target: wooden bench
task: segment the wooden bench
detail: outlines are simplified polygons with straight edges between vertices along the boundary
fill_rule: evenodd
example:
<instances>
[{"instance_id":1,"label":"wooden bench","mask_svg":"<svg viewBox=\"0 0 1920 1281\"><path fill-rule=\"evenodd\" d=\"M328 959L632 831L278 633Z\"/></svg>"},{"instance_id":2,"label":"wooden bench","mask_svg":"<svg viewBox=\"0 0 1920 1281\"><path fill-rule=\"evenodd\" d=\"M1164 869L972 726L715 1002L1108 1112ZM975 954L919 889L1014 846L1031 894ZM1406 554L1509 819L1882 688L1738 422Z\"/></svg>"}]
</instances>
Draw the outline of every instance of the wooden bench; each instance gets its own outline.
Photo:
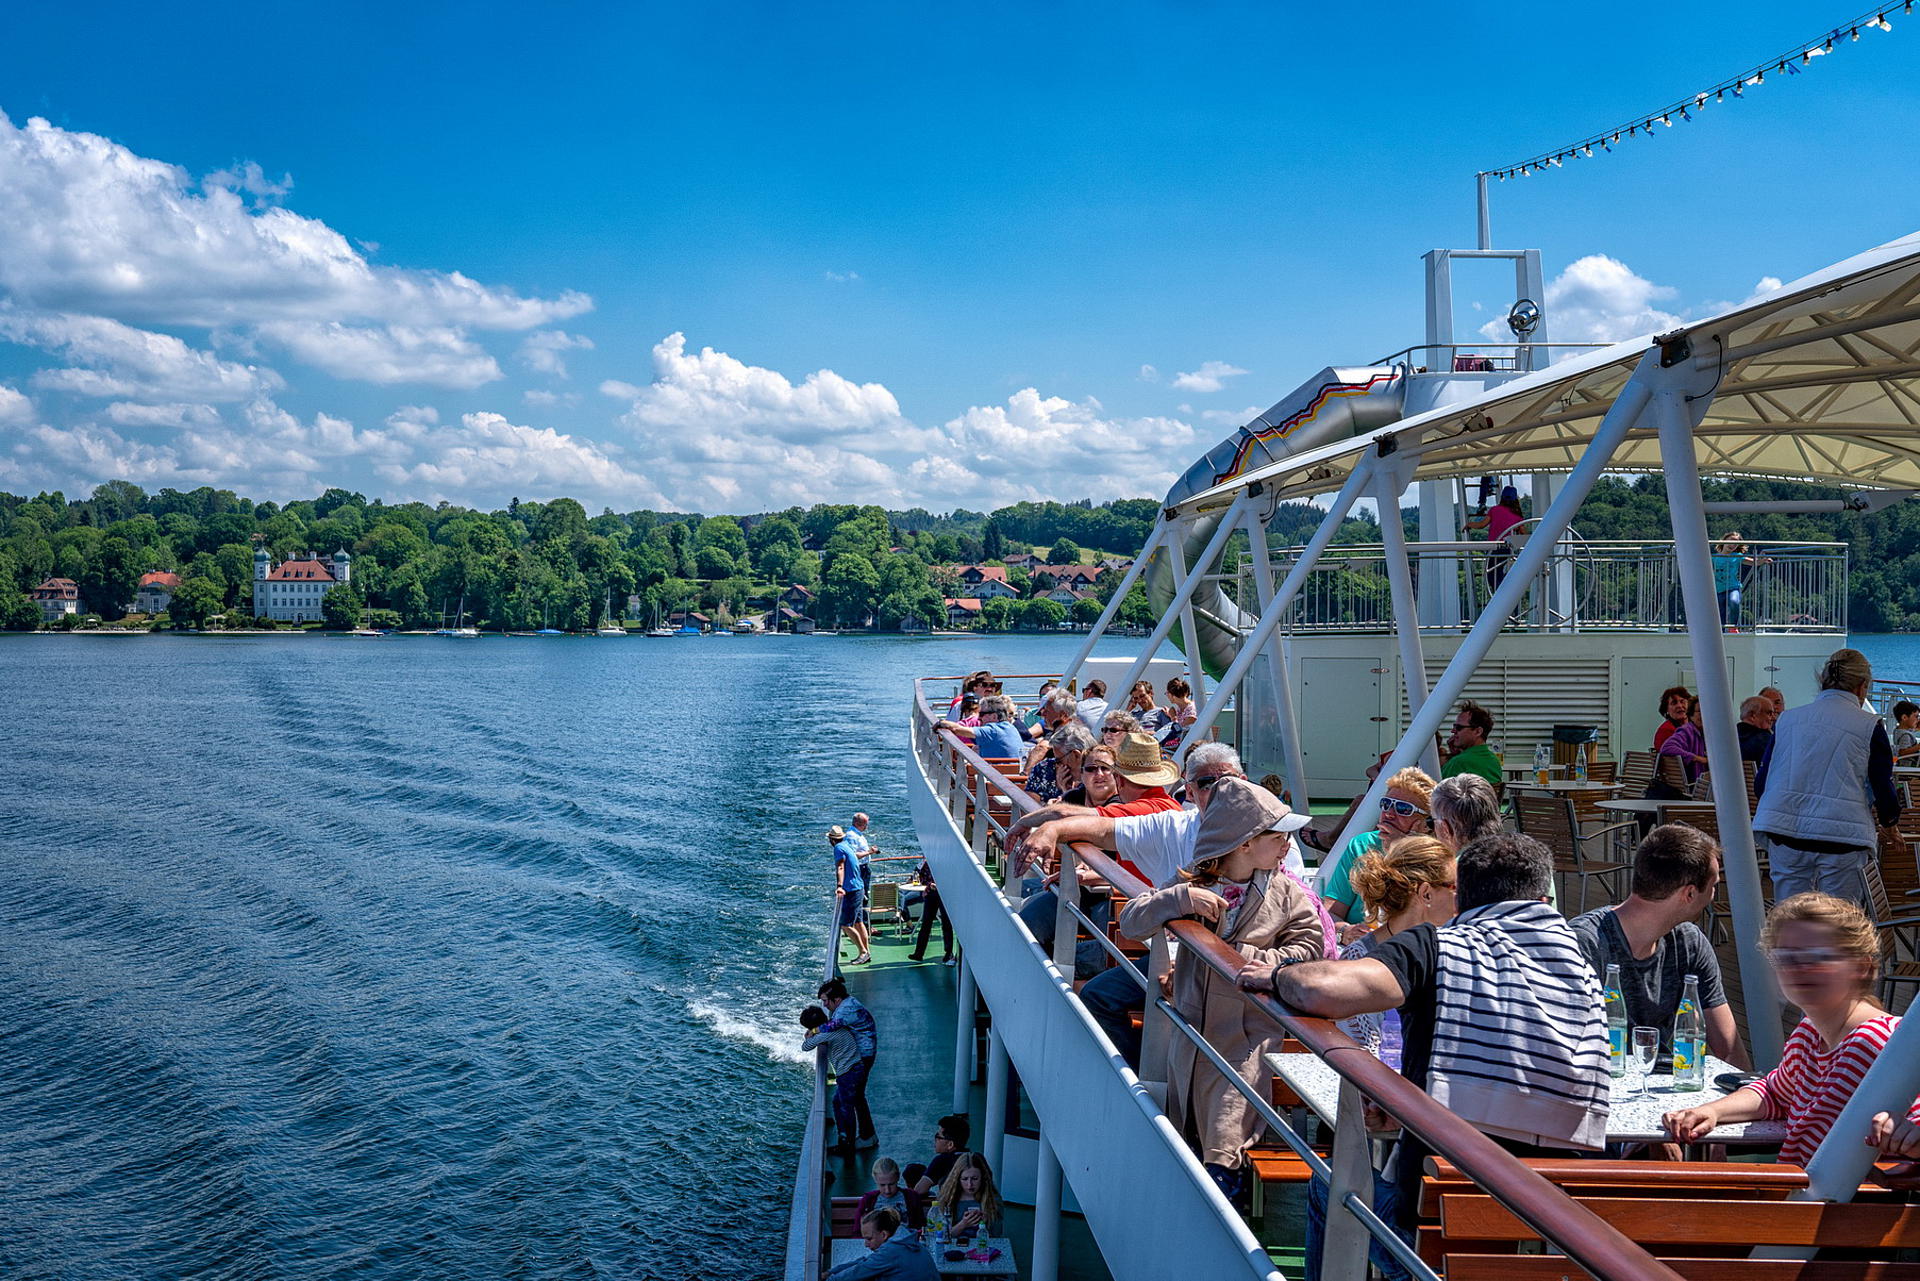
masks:
<instances>
[{"instance_id":1,"label":"wooden bench","mask_svg":"<svg viewBox=\"0 0 1920 1281\"><path fill-rule=\"evenodd\" d=\"M1920 1207L1879 1198L1841 1205L1783 1199L1806 1182L1804 1171L1792 1166L1706 1163L1527 1161L1586 1207L1684 1276L1702 1281L1920 1281L1920 1264L1895 1261L1894 1252L1920 1248ZM1553 1281L1585 1275L1561 1256L1515 1253L1524 1245L1540 1241L1539 1233L1490 1197L1464 1183L1446 1162L1429 1162L1430 1184L1423 1189L1422 1206L1437 1208L1438 1223L1420 1228L1419 1252L1451 1281ZM1755 1260L1747 1257L1756 1245L1844 1250L1862 1257L1848 1260ZM1869 1188L1861 1192L1885 1199L1885 1190ZM1756 1211L1754 1200L1767 1200L1764 1212Z\"/></svg>"}]
</instances>

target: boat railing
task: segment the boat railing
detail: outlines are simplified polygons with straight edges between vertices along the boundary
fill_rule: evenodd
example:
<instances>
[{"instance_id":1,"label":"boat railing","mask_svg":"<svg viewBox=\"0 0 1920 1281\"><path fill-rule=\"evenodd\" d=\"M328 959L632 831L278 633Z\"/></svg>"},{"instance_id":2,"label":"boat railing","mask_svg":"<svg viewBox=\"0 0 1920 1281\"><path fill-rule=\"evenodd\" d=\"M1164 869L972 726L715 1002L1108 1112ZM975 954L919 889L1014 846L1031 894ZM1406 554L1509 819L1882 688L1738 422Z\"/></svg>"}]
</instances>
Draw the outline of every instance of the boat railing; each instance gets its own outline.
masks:
<instances>
[{"instance_id":1,"label":"boat railing","mask_svg":"<svg viewBox=\"0 0 1920 1281\"><path fill-rule=\"evenodd\" d=\"M1526 343L1480 342L1474 343L1425 344L1408 347L1372 362L1374 366L1403 365L1413 374L1453 373L1464 374L1489 373L1522 373L1547 362L1533 362L1529 354L1534 352L1570 354L1607 345L1581 342Z\"/></svg>"},{"instance_id":2,"label":"boat railing","mask_svg":"<svg viewBox=\"0 0 1920 1281\"><path fill-rule=\"evenodd\" d=\"M813 1091L803 1131L802 1150L797 1163L786 1250L785 1281L819 1281L826 1231L825 1127L829 1100L827 1050L823 1047L815 1051ZM836 975L840 936L838 928L829 928L821 974L822 982ZM838 916L837 896L829 896L826 905L836 923Z\"/></svg>"},{"instance_id":3,"label":"boat railing","mask_svg":"<svg viewBox=\"0 0 1920 1281\"><path fill-rule=\"evenodd\" d=\"M1595 540L1569 536L1558 541L1508 625L1513 629L1540 632L1669 632L1686 627L1673 542L1656 540ZM1845 543L1772 542L1749 544L1729 572L1738 574L1740 609L1723 621L1740 629L1774 633L1843 633L1847 630L1848 564ZM1289 634L1389 632L1395 628L1386 551L1380 544L1352 544L1324 549L1281 625ZM1480 541L1408 543L1407 547L1415 591L1426 606L1422 630L1455 632L1471 625L1484 609L1515 556L1513 543ZM1302 548L1274 549L1270 565L1276 578L1285 576L1302 554ZM1234 581L1240 601L1255 600L1251 564L1242 564Z\"/></svg>"},{"instance_id":4,"label":"boat railing","mask_svg":"<svg viewBox=\"0 0 1920 1281\"><path fill-rule=\"evenodd\" d=\"M1143 1034L1142 1081L1162 1057L1167 1036L1184 1035L1328 1189L1328 1205L1346 1213L1329 1214L1321 1274L1331 1281L1359 1281L1367 1275L1369 1243L1376 1241L1422 1281L1439 1281L1437 1275L1371 1207L1373 1175L1364 1105L1374 1104L1526 1224L1548 1245L1601 1281L1653 1278L1677 1281L1677 1273L1346 1036L1332 1022L1297 1012L1268 996L1242 992L1242 999L1324 1062L1341 1078L1332 1160L1322 1158L1278 1111L1246 1082L1158 990L1169 968L1169 941L1178 941L1184 963L1206 964L1232 987L1245 961L1239 952L1196 921L1174 921L1153 940L1143 989L1150 998ZM937 730L925 687L959 678L929 677L916 682L913 744L931 782L944 788L943 804L984 871L989 852L1001 851L1002 907L1011 915L1017 906L1007 892L1018 884L1018 873L1004 853L1005 837L1019 818L1041 807L1008 777L951 731ZM1079 905L1079 868L1087 868L1103 884L1131 897L1153 889L1090 843L1062 843L1059 852L1060 919L1051 965L1059 977L1071 980L1078 927L1082 926L1122 964L1129 964Z\"/></svg>"}]
</instances>

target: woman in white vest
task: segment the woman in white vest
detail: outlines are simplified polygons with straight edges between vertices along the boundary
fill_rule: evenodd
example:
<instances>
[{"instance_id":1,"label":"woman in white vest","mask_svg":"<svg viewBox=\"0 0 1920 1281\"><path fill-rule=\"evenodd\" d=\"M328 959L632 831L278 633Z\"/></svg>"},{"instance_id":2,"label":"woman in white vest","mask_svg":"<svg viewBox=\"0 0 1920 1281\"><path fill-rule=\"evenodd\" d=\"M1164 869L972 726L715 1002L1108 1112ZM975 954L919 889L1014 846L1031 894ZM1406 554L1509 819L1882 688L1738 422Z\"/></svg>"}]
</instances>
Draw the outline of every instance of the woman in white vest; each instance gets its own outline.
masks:
<instances>
[{"instance_id":1,"label":"woman in white vest","mask_svg":"<svg viewBox=\"0 0 1920 1281\"><path fill-rule=\"evenodd\" d=\"M1893 826L1900 813L1892 776L1893 753L1885 727L1864 701L1871 678L1870 662L1858 650L1840 649L1830 656L1820 674L1821 692L1810 703L1787 710L1777 721L1775 740L1755 779L1760 800L1752 824L1757 835L1766 841L1776 901L1811 889L1867 903L1863 868L1877 853L1876 817L1880 826Z\"/></svg>"}]
</instances>

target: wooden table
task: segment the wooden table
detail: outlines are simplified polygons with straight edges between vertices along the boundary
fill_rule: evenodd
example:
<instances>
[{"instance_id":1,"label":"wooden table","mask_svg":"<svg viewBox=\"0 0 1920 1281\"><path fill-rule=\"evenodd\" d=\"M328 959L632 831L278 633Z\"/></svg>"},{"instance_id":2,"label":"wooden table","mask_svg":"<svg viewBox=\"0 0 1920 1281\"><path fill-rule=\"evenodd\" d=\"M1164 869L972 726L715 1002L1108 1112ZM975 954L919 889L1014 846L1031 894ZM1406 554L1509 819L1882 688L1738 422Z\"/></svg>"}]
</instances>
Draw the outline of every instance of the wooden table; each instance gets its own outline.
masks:
<instances>
[{"instance_id":1,"label":"wooden table","mask_svg":"<svg viewBox=\"0 0 1920 1281\"><path fill-rule=\"evenodd\" d=\"M945 1254L961 1248L950 1243L933 1255L935 1265L940 1275L996 1276L1015 1276L1017 1271L1011 1239L1003 1237L983 1237L972 1240L966 1248L969 1254L984 1251L991 1252L992 1257L985 1259L966 1258L950 1261Z\"/></svg>"},{"instance_id":2,"label":"wooden table","mask_svg":"<svg viewBox=\"0 0 1920 1281\"><path fill-rule=\"evenodd\" d=\"M1723 1097L1723 1092L1712 1084L1716 1076L1736 1069L1709 1054L1706 1063L1706 1091L1674 1092L1669 1077L1653 1076L1647 1099L1635 1098L1630 1076L1612 1080L1607 1136L1609 1141L1646 1142L1671 1140L1660 1122L1661 1115L1681 1108L1700 1105ZM1325 1124L1332 1125L1336 1118L1340 1078L1323 1060L1310 1053L1267 1054L1266 1063ZM1698 1144L1772 1145L1785 1141L1785 1122L1758 1120L1718 1126Z\"/></svg>"}]
</instances>

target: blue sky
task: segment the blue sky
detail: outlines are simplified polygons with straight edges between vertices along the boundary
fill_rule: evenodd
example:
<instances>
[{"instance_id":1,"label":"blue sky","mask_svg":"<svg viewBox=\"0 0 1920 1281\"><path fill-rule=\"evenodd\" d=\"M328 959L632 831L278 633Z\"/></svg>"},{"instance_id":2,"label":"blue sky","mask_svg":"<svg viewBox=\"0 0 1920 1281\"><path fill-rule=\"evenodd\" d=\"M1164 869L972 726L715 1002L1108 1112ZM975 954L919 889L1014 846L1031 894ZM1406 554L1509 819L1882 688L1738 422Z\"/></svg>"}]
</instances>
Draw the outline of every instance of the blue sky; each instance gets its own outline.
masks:
<instances>
[{"instance_id":1,"label":"blue sky","mask_svg":"<svg viewBox=\"0 0 1920 1281\"><path fill-rule=\"evenodd\" d=\"M78 491L120 475L151 487L213 483L281 499L340 484L374 494L488 504L567 493L599 506L747 511L831 498L935 507L1156 493L1208 445L1326 363L1358 363L1419 340L1421 251L1472 242L1472 174L1615 123L1774 55L1858 10L1821 4L1717 4L1654 9L1508 6L978 5L930 16L909 6L365 5L108 5L10 14L0 74L0 489ZM1495 243L1545 250L1555 338L1622 337L1751 293L1920 226L1920 185L1903 136L1920 97L1920 27L1895 7L1893 25L1660 137L1494 190ZM1487 272L1484 316L1507 303Z\"/></svg>"}]
</instances>

